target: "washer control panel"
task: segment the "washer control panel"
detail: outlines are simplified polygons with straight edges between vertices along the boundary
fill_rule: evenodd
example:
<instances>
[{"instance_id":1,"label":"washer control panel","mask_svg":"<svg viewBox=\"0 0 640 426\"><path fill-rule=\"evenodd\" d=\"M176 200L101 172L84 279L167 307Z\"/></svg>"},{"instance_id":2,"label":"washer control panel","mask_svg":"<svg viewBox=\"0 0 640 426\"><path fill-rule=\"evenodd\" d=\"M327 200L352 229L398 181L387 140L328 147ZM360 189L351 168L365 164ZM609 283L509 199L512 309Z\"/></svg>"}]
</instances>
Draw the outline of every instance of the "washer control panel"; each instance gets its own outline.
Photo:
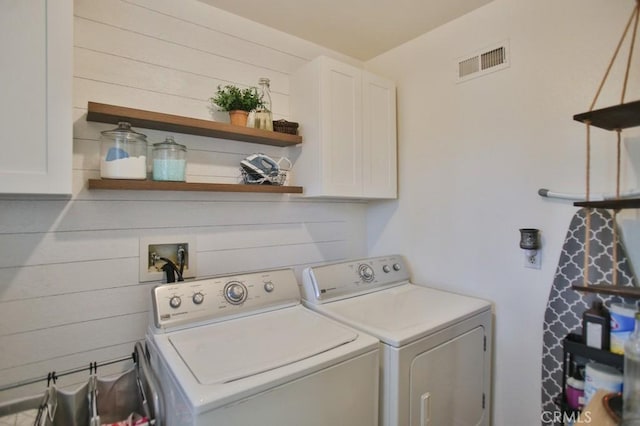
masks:
<instances>
[{"instance_id":1,"label":"washer control panel","mask_svg":"<svg viewBox=\"0 0 640 426\"><path fill-rule=\"evenodd\" d=\"M277 270L211 278L207 279L174 283L156 286L152 291L154 323L156 331L204 322L215 322L251 314L257 311L264 311L295 304L300 302L299 288L293 270L289 269Z\"/></svg>"},{"instance_id":2,"label":"washer control panel","mask_svg":"<svg viewBox=\"0 0 640 426\"><path fill-rule=\"evenodd\" d=\"M397 255L379 257L355 260L318 266L305 269L303 273L303 281L302 290L304 299L312 303L322 303L328 301L352 296L356 294L369 292L409 281L409 273L401 256Z\"/></svg>"}]
</instances>

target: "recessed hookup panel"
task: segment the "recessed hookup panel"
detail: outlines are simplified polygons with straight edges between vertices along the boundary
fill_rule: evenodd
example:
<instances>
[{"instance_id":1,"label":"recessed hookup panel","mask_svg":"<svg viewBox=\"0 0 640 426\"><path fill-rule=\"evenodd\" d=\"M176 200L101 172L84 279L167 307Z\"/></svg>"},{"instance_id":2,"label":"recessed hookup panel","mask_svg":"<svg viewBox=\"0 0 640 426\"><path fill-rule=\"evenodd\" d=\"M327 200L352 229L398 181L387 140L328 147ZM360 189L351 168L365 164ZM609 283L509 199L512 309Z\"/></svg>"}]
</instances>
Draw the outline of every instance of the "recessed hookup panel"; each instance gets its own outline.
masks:
<instances>
[{"instance_id":1,"label":"recessed hookup panel","mask_svg":"<svg viewBox=\"0 0 640 426\"><path fill-rule=\"evenodd\" d=\"M195 237L191 236L159 236L157 237L141 237L139 245L140 251L140 258L139 282L160 281L164 281L165 277L162 267L166 264L168 260L179 266L183 258L184 262L183 278L195 278L197 269L196 264L196 246Z\"/></svg>"}]
</instances>

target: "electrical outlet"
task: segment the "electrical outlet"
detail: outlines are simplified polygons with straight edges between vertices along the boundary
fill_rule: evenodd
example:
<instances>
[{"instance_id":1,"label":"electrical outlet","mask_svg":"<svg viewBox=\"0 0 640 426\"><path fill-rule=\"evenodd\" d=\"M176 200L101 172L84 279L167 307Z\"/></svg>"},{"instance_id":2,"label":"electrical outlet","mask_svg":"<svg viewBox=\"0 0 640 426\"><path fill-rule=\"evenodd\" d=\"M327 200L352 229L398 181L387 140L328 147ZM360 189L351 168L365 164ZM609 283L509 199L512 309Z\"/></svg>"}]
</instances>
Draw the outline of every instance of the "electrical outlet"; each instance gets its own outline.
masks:
<instances>
[{"instance_id":1,"label":"electrical outlet","mask_svg":"<svg viewBox=\"0 0 640 426\"><path fill-rule=\"evenodd\" d=\"M537 269L541 269L541 250L524 250L524 266L528 268Z\"/></svg>"},{"instance_id":2,"label":"electrical outlet","mask_svg":"<svg viewBox=\"0 0 640 426\"><path fill-rule=\"evenodd\" d=\"M179 266L181 261L181 257L184 256L184 263L183 278L194 278L196 275L196 247L195 238L191 236L187 237L181 236L171 236L167 237L140 237L140 261L139 282L158 281L165 281L165 274L162 268L168 260Z\"/></svg>"}]
</instances>

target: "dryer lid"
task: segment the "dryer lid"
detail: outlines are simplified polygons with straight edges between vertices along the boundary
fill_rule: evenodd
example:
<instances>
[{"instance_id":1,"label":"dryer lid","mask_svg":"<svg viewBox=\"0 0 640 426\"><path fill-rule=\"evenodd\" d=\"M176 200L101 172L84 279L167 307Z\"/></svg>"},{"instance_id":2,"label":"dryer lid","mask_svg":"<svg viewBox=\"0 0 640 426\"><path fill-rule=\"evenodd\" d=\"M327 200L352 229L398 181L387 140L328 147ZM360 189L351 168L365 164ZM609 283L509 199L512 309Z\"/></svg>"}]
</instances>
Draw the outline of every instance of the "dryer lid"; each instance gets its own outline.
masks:
<instances>
[{"instance_id":1,"label":"dryer lid","mask_svg":"<svg viewBox=\"0 0 640 426\"><path fill-rule=\"evenodd\" d=\"M233 381L285 366L356 340L358 334L354 331L303 308L294 307L177 332L169 337L171 344L199 383L208 385Z\"/></svg>"},{"instance_id":2,"label":"dryer lid","mask_svg":"<svg viewBox=\"0 0 640 426\"><path fill-rule=\"evenodd\" d=\"M452 325L481 312L490 310L490 303L484 300L412 284L405 284L380 291L320 305L310 305L311 308L372 335L389 345L399 347Z\"/></svg>"}]
</instances>

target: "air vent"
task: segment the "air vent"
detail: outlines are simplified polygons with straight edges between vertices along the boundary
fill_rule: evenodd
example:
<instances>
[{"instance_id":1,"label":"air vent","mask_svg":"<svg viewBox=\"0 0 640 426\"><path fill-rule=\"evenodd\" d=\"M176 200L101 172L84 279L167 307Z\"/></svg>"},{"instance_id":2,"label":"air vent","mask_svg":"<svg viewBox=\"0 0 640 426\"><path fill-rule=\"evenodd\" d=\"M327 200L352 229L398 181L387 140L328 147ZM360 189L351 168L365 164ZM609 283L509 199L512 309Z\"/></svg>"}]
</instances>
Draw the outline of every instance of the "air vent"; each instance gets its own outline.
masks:
<instances>
[{"instance_id":1,"label":"air vent","mask_svg":"<svg viewBox=\"0 0 640 426\"><path fill-rule=\"evenodd\" d=\"M508 43L506 40L458 60L458 82L461 82L509 67Z\"/></svg>"},{"instance_id":2,"label":"air vent","mask_svg":"<svg viewBox=\"0 0 640 426\"><path fill-rule=\"evenodd\" d=\"M468 59L459 62L459 77L464 77L468 75L476 73L480 70L479 65L479 56L475 56Z\"/></svg>"}]
</instances>

